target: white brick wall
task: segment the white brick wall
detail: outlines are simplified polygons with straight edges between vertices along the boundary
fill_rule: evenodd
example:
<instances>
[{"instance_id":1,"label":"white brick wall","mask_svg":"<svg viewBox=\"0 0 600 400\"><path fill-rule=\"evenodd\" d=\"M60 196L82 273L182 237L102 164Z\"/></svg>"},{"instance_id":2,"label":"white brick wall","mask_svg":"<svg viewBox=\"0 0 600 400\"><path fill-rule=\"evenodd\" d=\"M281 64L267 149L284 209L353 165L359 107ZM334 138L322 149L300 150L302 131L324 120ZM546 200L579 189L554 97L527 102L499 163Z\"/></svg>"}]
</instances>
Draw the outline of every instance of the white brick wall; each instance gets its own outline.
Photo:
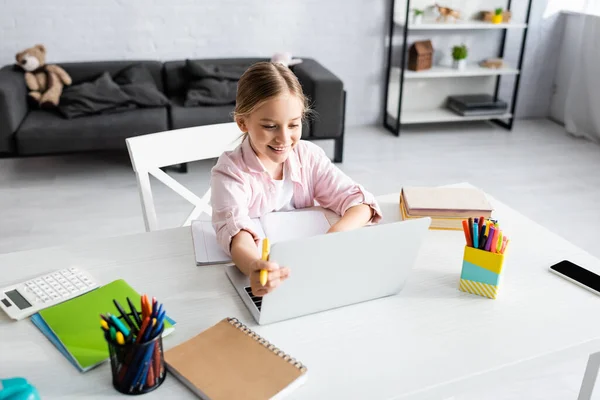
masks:
<instances>
[{"instance_id":1,"label":"white brick wall","mask_svg":"<svg viewBox=\"0 0 600 400\"><path fill-rule=\"evenodd\" d=\"M46 44L49 63L56 62L95 60L144 59L170 60L174 59L258 56L266 58L279 51L290 51L294 54L314 58L342 79L348 92L347 124L352 125L377 122L381 109L384 63L385 6L384 1L355 0L87 0L0 0L0 65L13 64L16 52L38 43Z\"/></svg>"},{"instance_id":2,"label":"white brick wall","mask_svg":"<svg viewBox=\"0 0 600 400\"><path fill-rule=\"evenodd\" d=\"M385 59L385 40L389 0L132 0L0 0L0 65L14 63L14 53L38 43L44 43L48 50L48 62L99 60L144 59L170 60L175 59L258 56L267 57L278 51L290 51L294 54L316 59L342 79L348 92L347 125L380 123L383 94ZM536 1L528 43L517 116L546 116L556 56L552 57L553 41L545 37L552 22L540 20L547 0Z\"/></svg>"}]
</instances>

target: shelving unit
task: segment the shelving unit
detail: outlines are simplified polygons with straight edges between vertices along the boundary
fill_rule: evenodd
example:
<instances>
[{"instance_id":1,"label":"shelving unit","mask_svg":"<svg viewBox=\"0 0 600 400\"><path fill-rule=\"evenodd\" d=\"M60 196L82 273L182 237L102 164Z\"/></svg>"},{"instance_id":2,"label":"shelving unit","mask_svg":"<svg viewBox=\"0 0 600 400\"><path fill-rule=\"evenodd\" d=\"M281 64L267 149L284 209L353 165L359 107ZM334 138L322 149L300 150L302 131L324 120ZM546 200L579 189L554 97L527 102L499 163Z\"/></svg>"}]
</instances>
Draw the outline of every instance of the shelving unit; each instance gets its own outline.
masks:
<instances>
[{"instance_id":1,"label":"shelving unit","mask_svg":"<svg viewBox=\"0 0 600 400\"><path fill-rule=\"evenodd\" d=\"M384 126L391 132L399 136L402 125L432 123L489 120L507 129L512 129L513 121L520 81L520 74L523 62L528 27L531 11L532 0L518 4L526 5L524 22L512 21L508 23L494 24L482 21L467 19L450 22L425 21L419 24L409 23L412 9L411 4L416 0L393 0L389 19L388 50L385 98L385 111ZM470 64L462 71L449 66L435 65L430 69L422 71L407 70L409 35L421 35L429 32L433 35L446 35L451 33L492 31L499 31L500 41L498 54L489 54L489 57L504 57L506 44L507 30L523 30L517 65L506 65L502 68L496 69L482 67L475 63ZM407 84L426 86L431 91L433 81L442 88L461 84L468 88L489 88L491 95L498 99L500 90L500 79L504 76L513 76L512 100L506 113L468 116L461 116L445 108L445 96L441 95L429 108L416 109L406 108L404 96ZM394 39L398 39L400 32L402 44L400 57L394 57ZM402 3L406 8L403 19L395 13L397 3ZM414 97L420 95L420 90L412 88L410 104L414 103ZM511 10L512 0L507 0L505 10ZM400 58L400 63L392 66L394 59ZM490 78L496 82L487 82Z\"/></svg>"}]
</instances>

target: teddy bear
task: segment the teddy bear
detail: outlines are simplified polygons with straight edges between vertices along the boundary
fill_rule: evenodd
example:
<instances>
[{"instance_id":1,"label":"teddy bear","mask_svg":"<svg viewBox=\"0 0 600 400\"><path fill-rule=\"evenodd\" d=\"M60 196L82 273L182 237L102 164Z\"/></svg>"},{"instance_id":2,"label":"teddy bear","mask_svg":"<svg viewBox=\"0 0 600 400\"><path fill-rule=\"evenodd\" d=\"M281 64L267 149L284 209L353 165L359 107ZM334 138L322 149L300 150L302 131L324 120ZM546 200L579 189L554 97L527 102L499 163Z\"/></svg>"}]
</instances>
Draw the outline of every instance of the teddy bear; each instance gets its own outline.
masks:
<instances>
[{"instance_id":1,"label":"teddy bear","mask_svg":"<svg viewBox=\"0 0 600 400\"><path fill-rule=\"evenodd\" d=\"M293 59L291 53L287 52L283 52L285 53L277 53L272 56L270 61L274 63L279 63L285 66L289 67L297 64L302 63L303 59Z\"/></svg>"},{"instance_id":2,"label":"teddy bear","mask_svg":"<svg viewBox=\"0 0 600 400\"><path fill-rule=\"evenodd\" d=\"M58 106L64 85L71 85L72 79L64 69L57 65L49 65L45 64L46 58L46 50L43 45L38 44L33 47L24 50L16 55L16 61L18 66L25 71L24 78L27 86L30 91L29 96L36 101L38 105L44 108L49 108Z\"/></svg>"}]
</instances>

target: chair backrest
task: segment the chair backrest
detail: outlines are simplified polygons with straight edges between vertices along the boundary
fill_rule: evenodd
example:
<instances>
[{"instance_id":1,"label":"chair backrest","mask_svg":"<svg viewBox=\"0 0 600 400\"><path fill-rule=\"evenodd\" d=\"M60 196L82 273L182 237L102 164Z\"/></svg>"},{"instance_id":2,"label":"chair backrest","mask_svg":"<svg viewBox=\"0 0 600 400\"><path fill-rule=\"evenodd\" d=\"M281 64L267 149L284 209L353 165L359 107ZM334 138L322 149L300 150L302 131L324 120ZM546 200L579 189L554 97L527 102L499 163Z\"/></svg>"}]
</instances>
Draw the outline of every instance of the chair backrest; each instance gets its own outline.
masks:
<instances>
[{"instance_id":1,"label":"chair backrest","mask_svg":"<svg viewBox=\"0 0 600 400\"><path fill-rule=\"evenodd\" d=\"M240 144L242 139L242 134L235 122L173 130L127 138L126 142L133 168L136 174L146 231L153 231L159 229L149 177L153 176L195 206L181 226L187 226L203 212L211 216L212 210L209 203L210 199L210 188L203 196L199 197L160 169L166 166L219 157L224 151L232 150Z\"/></svg>"}]
</instances>

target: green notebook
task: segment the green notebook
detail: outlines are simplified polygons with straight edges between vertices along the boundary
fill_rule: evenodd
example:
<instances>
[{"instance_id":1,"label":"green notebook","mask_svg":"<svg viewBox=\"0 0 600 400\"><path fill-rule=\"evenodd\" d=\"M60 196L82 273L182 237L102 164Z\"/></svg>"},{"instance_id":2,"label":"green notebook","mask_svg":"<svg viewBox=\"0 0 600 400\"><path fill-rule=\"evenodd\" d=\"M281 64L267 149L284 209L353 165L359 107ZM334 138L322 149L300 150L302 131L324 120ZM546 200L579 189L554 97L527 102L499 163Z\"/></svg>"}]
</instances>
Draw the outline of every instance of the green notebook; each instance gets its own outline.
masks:
<instances>
[{"instance_id":1,"label":"green notebook","mask_svg":"<svg viewBox=\"0 0 600 400\"><path fill-rule=\"evenodd\" d=\"M32 321L65 356L81 371L86 371L100 364L109 358L109 350L100 326L100 314L109 313L120 316L113 302L113 298L119 302L125 311L130 311L126 301L128 296L140 311L140 302L141 296L123 280L117 280L78 297L57 305L47 308L32 316ZM163 337L171 333L174 329L175 322L166 316Z\"/></svg>"}]
</instances>

